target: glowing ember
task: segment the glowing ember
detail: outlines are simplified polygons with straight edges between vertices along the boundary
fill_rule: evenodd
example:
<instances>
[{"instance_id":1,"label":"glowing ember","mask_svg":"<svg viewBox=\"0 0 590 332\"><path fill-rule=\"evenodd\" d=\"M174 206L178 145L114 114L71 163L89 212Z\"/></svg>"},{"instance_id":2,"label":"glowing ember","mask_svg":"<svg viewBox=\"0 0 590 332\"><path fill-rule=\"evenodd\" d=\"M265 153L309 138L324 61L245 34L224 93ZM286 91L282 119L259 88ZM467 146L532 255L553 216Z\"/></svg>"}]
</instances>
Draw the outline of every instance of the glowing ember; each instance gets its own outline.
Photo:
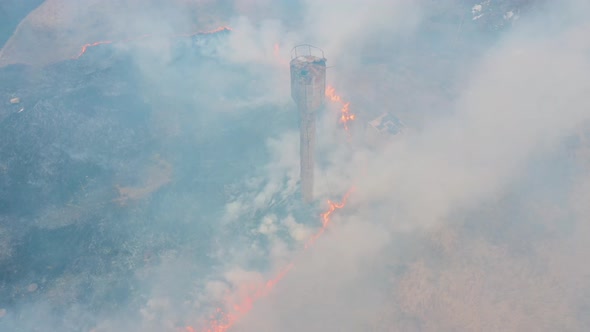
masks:
<instances>
[{"instance_id":1,"label":"glowing ember","mask_svg":"<svg viewBox=\"0 0 590 332\"><path fill-rule=\"evenodd\" d=\"M349 107L350 109L350 102L344 102L341 96L337 95L335 90L332 86L327 86L325 94L330 101L338 103L342 105L340 119L340 121L343 125L345 130L348 132L349 130L348 122L349 122L355 119L355 114L351 113Z\"/></svg>"},{"instance_id":2,"label":"glowing ember","mask_svg":"<svg viewBox=\"0 0 590 332\"><path fill-rule=\"evenodd\" d=\"M167 38L190 37L201 35L208 35L233 30L229 27L225 26L221 26L213 30L207 31L199 31L194 33L188 34L178 34L170 36L167 36ZM106 44L113 44L116 42L106 40L108 41L100 41L83 45L78 55L73 57L73 59L79 59L86 52L88 48ZM120 43L124 43L136 41L147 38L154 37L154 35L146 34L135 38L118 41Z\"/></svg>"}]
</instances>

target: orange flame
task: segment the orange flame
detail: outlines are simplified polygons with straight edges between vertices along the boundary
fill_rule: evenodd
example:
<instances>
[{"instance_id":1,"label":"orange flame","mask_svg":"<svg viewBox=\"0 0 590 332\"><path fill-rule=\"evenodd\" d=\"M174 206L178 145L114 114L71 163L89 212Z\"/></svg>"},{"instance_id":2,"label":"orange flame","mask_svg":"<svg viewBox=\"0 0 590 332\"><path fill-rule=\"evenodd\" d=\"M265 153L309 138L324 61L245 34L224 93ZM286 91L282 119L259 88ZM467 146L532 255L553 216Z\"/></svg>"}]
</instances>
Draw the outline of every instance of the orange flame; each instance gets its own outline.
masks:
<instances>
[{"instance_id":1,"label":"orange flame","mask_svg":"<svg viewBox=\"0 0 590 332\"><path fill-rule=\"evenodd\" d=\"M78 55L73 58L75 59L79 59L86 51L89 47L92 47L100 45L108 44L112 44L114 42L112 41L97 41L99 42L89 43L88 43L82 46L81 50Z\"/></svg>"},{"instance_id":2,"label":"orange flame","mask_svg":"<svg viewBox=\"0 0 590 332\"><path fill-rule=\"evenodd\" d=\"M177 34L167 37L170 38L187 37L191 37L199 35L209 35L232 30L232 28L225 26L221 26L215 29L207 31L198 31L193 33L187 34ZM80 51L77 55L72 58L74 59L78 59L84 54L85 54L88 48L106 44L114 44L114 41L107 40L105 41L100 41L92 43L88 43L82 46ZM150 34L146 34L135 38L132 38L119 41L119 42L124 43L135 41L156 36Z\"/></svg>"},{"instance_id":3,"label":"orange flame","mask_svg":"<svg viewBox=\"0 0 590 332\"><path fill-rule=\"evenodd\" d=\"M291 262L273 278L268 280L266 283L254 289L251 295L245 297L237 303L228 302L225 307L230 309L224 310L221 308L216 309L216 312L202 332L227 332L237 321L251 310L256 302L262 298L267 296L274 288L295 266L293 262ZM328 199L328 208L320 215L322 219L322 228L310 238L305 245L306 251L323 234L330 224L332 215L335 211L344 207L353 189L351 188L344 196L341 202L334 202ZM195 332L194 328L190 326L186 326L185 332Z\"/></svg>"},{"instance_id":4,"label":"orange flame","mask_svg":"<svg viewBox=\"0 0 590 332\"><path fill-rule=\"evenodd\" d=\"M330 200L328 202L329 207L325 212L321 214L322 222L322 226L319 231L312 236L305 244L305 249L307 249L313 245L317 240L325 231L328 227L330 223L331 219L331 215L338 209L340 209L344 207L348 198L354 189L352 187L344 196L341 202L337 203Z\"/></svg>"},{"instance_id":5,"label":"orange flame","mask_svg":"<svg viewBox=\"0 0 590 332\"><path fill-rule=\"evenodd\" d=\"M216 309L216 312L207 325L208 325L202 332L224 332L233 326L236 322L253 308L255 302L268 295L277 283L285 277L290 270L294 267L294 263L290 263L272 279L268 280L264 285L254 289L251 295L245 297L237 303L232 303L229 300L225 307L230 308L227 312L220 308ZM187 326L187 331L193 328L189 326Z\"/></svg>"},{"instance_id":6,"label":"orange flame","mask_svg":"<svg viewBox=\"0 0 590 332\"><path fill-rule=\"evenodd\" d=\"M284 57L281 53L280 48L280 44L278 43L274 43L273 46L273 57L277 65L278 65L282 68L289 65L289 59Z\"/></svg>"},{"instance_id":7,"label":"orange flame","mask_svg":"<svg viewBox=\"0 0 590 332\"><path fill-rule=\"evenodd\" d=\"M206 31L199 31L189 34L183 34L175 35L172 37L190 37L200 35L207 35L214 34L222 32L230 31L234 30L231 27L227 26L221 26L217 28L212 30Z\"/></svg>"},{"instance_id":8,"label":"orange flame","mask_svg":"<svg viewBox=\"0 0 590 332\"><path fill-rule=\"evenodd\" d=\"M348 123L356 118L355 114L350 112L350 102L344 102L341 96L336 93L335 88L331 86L327 86L325 93L329 100L333 102L339 103L342 105L340 117L340 121L343 125L345 129L348 133L349 129Z\"/></svg>"}]
</instances>

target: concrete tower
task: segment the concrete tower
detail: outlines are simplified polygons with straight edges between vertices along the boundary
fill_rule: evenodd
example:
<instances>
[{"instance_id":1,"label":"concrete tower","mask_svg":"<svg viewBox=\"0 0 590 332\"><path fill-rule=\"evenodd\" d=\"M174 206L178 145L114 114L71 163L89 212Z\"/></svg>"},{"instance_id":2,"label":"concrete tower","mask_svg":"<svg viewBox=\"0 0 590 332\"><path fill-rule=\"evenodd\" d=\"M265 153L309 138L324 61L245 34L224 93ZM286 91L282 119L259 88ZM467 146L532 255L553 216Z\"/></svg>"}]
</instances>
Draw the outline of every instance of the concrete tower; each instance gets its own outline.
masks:
<instances>
[{"instance_id":1,"label":"concrete tower","mask_svg":"<svg viewBox=\"0 0 590 332\"><path fill-rule=\"evenodd\" d=\"M299 45L292 49L291 54L290 70L291 78L291 94L293 99L297 105L299 113L300 143L300 162L301 190L303 200L308 203L313 200L314 164L315 139L316 129L316 113L323 107L325 99L326 60L321 49L308 45Z\"/></svg>"}]
</instances>

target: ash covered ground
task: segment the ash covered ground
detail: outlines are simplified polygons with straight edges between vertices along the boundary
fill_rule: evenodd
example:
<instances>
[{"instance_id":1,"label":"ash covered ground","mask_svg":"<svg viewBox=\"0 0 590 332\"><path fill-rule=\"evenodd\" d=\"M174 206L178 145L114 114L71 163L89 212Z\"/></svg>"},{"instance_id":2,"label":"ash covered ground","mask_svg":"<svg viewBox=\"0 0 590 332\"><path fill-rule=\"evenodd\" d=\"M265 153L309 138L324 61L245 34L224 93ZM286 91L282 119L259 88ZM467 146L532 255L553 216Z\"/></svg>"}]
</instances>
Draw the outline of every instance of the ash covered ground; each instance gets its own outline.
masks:
<instances>
[{"instance_id":1,"label":"ash covered ground","mask_svg":"<svg viewBox=\"0 0 590 332\"><path fill-rule=\"evenodd\" d=\"M243 303L251 291L294 262L295 269L228 327L210 331L586 331L589 327L590 272L583 262L588 253L587 198L590 193L587 81L579 73L588 68L587 20L580 16L588 6L573 0L562 6L536 1L373 1L364 6L357 2L180 1L164 2L111 1L81 6L74 1L10 2L0 5L0 66L0 331L191 331L206 331L217 309L234 313L231 303ZM328 102L318 121L317 201L309 207L301 204L298 189L298 118L290 97L288 65L290 47L308 41L326 48L330 83L356 116L348 133L338 121L341 104ZM303 249L308 238L318 229L327 199L340 200L350 187L355 187L345 207L334 212L331 226L310 251ZM385 112L401 118L406 127L403 134L367 140L368 123ZM106 40L110 43L89 47L78 57L84 44ZM233 29L206 33L224 24Z\"/></svg>"},{"instance_id":2,"label":"ash covered ground","mask_svg":"<svg viewBox=\"0 0 590 332\"><path fill-rule=\"evenodd\" d=\"M29 312L32 316L18 317L17 330L35 330L37 310L23 309L38 306L64 318L74 304L92 312L108 311L116 314L116 308L140 301L138 270L159 264L162 256L173 251L185 252L191 259L190 264L207 270L215 265L208 256L217 232L225 202L237 193L231 188L247 174L256 174L255 165L268 158L262 146L266 137L258 133L260 118L269 113L268 107L245 108L246 114L227 114L211 119L206 112L221 98L245 98L252 95L247 88L234 95L230 86L224 91L207 84L194 65L201 69L214 66L218 74L231 73L232 85L244 85L249 79L245 69L231 67L210 56L200 56L198 46L189 38L176 45L178 54L169 64L178 70L163 70L157 80L182 80L187 90L163 91L141 81L138 70L128 54L106 46L90 50L80 60L67 60L40 68L17 65L2 68L2 96L4 101L1 124L2 142L1 208L2 212L2 306L7 311L2 323L15 319L15 311ZM268 123L286 125L285 120L271 116ZM181 72L184 66L194 68L187 74ZM210 42L223 36L204 37ZM19 98L19 103L9 104L12 98ZM204 108L200 116L195 109Z\"/></svg>"}]
</instances>

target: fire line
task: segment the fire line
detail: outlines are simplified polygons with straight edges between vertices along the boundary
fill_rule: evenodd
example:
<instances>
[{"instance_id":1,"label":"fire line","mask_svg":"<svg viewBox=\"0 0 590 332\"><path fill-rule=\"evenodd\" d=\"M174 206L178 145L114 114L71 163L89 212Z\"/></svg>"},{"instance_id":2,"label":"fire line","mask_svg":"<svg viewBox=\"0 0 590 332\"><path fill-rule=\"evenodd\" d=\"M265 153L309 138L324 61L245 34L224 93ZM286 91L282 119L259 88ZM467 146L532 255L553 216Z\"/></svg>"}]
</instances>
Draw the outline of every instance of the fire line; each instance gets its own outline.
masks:
<instances>
[{"instance_id":1,"label":"fire line","mask_svg":"<svg viewBox=\"0 0 590 332\"><path fill-rule=\"evenodd\" d=\"M343 124L344 129L349 133L349 128L348 123L356 118L355 114L350 112L350 102L345 102L340 95L336 94L335 88L331 86L326 86L326 96L332 101L340 104L341 108L340 112L341 112L339 121Z\"/></svg>"},{"instance_id":2,"label":"fire line","mask_svg":"<svg viewBox=\"0 0 590 332\"><path fill-rule=\"evenodd\" d=\"M109 40L99 41L91 43L88 43L82 46L80 52L72 59L79 59L83 55L84 55L89 48L107 44L124 43L132 42L137 41L148 38L157 37L152 34L147 34L138 37L122 40L117 42ZM208 35L233 30L227 26L221 26L215 29L207 31L198 31L193 33L187 34L176 34L163 37L167 38L171 38L190 37L201 35Z\"/></svg>"},{"instance_id":3,"label":"fire line","mask_svg":"<svg viewBox=\"0 0 590 332\"><path fill-rule=\"evenodd\" d=\"M231 308L225 310L218 308L214 317L209 322L205 328L200 331L205 332L225 332L235 325L239 319L249 312L257 301L267 296L274 288L296 265L291 262L273 278L268 280L265 284L261 286L251 295L243 299L236 304L228 303L225 306ZM333 213L337 210L344 208L350 195L355 188L349 189L340 202L334 202L328 199L328 208L320 215L322 219L322 226L306 243L304 249L309 249L321 236L326 231L330 224ZM183 332L195 332L195 329L191 326L187 326Z\"/></svg>"}]
</instances>

